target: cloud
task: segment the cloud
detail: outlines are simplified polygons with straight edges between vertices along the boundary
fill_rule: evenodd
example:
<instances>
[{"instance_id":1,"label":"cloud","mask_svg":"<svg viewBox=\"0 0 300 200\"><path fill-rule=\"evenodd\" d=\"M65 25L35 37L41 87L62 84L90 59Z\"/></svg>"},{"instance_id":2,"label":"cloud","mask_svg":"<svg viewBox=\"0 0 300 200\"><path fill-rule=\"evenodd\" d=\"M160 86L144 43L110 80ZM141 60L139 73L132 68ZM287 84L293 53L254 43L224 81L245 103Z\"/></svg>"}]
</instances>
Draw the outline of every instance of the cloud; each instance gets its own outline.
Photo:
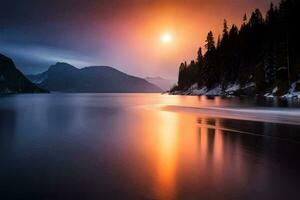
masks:
<instances>
[{"instance_id":1,"label":"cloud","mask_svg":"<svg viewBox=\"0 0 300 200\"><path fill-rule=\"evenodd\" d=\"M92 59L87 56L82 55L82 53L64 49L52 47L36 45L8 44L1 44L1 51L5 54L12 57L16 57L25 60L33 62L42 63L47 63L52 64L56 62L60 62L61 61L66 62L80 68L86 66L91 65L93 64Z\"/></svg>"}]
</instances>

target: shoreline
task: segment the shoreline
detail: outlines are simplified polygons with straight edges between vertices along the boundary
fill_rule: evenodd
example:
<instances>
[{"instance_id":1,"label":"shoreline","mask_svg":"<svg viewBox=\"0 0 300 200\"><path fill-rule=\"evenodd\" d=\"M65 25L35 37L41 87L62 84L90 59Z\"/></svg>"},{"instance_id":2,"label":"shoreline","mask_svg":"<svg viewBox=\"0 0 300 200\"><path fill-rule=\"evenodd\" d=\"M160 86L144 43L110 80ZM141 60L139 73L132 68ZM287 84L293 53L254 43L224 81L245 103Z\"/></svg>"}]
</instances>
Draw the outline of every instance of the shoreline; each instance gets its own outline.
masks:
<instances>
[{"instance_id":1,"label":"shoreline","mask_svg":"<svg viewBox=\"0 0 300 200\"><path fill-rule=\"evenodd\" d=\"M240 95L228 95L224 94L220 95L216 95L198 94L188 94L184 92L182 93L174 93L166 92L161 94L165 94L173 96L193 96L202 97L200 96L213 97L211 98L215 97L232 98L250 98L248 99L256 98L273 99L283 99L281 100L288 99L286 100L290 99L299 100L300 102L300 96L296 95L293 96L292 94L286 94L282 96L271 96L261 95L257 95L250 97L252 96Z\"/></svg>"},{"instance_id":2,"label":"shoreline","mask_svg":"<svg viewBox=\"0 0 300 200\"><path fill-rule=\"evenodd\" d=\"M299 88L300 84L300 79L290 85L289 89L286 90L280 94L278 94L278 86L274 87L273 89L260 92L260 94L256 94L256 83L249 83L242 87L241 84L237 83L228 85L225 88L223 85L219 84L214 87L209 89L205 86L200 88L195 84L188 88L184 90L172 90L165 92L171 95L196 96L206 96L213 97L218 96L230 98L235 97L260 97L268 99L295 99L300 100L300 92Z\"/></svg>"},{"instance_id":3,"label":"shoreline","mask_svg":"<svg viewBox=\"0 0 300 200\"><path fill-rule=\"evenodd\" d=\"M175 96L199 96L197 97L205 96L211 98L217 97L228 98L249 98L247 99L257 98L272 99L272 100L276 99L287 100L295 100L300 101L300 96L298 95L286 94L281 96L277 96L257 95L253 96L241 95L228 95L224 94L216 95L198 94L194 94L183 92L175 92L177 93L171 92L166 92L161 94L165 94Z\"/></svg>"}]
</instances>

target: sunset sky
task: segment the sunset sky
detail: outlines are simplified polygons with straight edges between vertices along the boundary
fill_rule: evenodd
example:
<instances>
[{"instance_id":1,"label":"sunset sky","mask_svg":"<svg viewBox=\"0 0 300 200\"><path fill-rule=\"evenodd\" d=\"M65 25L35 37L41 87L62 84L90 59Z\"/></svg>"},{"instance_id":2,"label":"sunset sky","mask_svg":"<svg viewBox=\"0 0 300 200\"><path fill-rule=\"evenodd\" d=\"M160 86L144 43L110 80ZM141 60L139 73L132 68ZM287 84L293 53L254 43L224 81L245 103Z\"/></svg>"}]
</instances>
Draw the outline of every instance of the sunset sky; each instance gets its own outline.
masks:
<instances>
[{"instance_id":1,"label":"sunset sky","mask_svg":"<svg viewBox=\"0 0 300 200\"><path fill-rule=\"evenodd\" d=\"M211 30L218 35L222 29L223 18L227 19L229 23L241 24L243 13L249 13L255 8L260 8L264 13L272 1L277 4L278 0L126 0L3 0L0 5L0 52L14 59L19 69L25 73L35 73L43 71L56 62L67 62L78 67L94 65L109 65L127 73L143 77L148 76L161 76L167 78L176 79L180 62L195 58L198 47L203 45L207 32Z\"/></svg>"}]
</instances>

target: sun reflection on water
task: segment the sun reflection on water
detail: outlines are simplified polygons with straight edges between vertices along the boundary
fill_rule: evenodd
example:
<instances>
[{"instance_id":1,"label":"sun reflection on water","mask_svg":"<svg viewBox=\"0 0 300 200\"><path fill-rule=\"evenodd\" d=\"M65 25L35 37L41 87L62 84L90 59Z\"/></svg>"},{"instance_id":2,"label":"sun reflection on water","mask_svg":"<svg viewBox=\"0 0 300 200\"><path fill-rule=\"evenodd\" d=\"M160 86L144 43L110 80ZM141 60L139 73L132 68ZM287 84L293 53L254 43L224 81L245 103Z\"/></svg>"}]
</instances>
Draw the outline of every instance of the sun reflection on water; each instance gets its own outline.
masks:
<instances>
[{"instance_id":1,"label":"sun reflection on water","mask_svg":"<svg viewBox=\"0 0 300 200\"><path fill-rule=\"evenodd\" d=\"M177 160L176 159L178 148L178 128L176 125L178 122L177 116L172 113L168 112L160 112L158 120L161 124L158 130L158 142L157 146L158 152L158 162L157 167L158 185L162 188L158 194L161 199L172 199L175 191L176 183L175 177L176 169L176 164Z\"/></svg>"}]
</instances>

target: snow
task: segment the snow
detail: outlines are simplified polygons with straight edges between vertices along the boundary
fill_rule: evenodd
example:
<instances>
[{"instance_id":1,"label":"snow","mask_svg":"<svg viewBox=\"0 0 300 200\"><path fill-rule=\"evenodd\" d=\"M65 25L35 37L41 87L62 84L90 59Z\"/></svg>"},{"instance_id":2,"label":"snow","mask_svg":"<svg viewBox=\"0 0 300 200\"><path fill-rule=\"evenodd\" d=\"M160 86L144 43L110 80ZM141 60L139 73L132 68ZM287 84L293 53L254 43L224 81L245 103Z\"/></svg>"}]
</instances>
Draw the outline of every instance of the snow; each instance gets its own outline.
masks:
<instances>
[{"instance_id":1,"label":"snow","mask_svg":"<svg viewBox=\"0 0 300 200\"><path fill-rule=\"evenodd\" d=\"M295 98L300 99L300 92L294 92L292 93L288 93L280 97L285 98Z\"/></svg>"},{"instance_id":2,"label":"snow","mask_svg":"<svg viewBox=\"0 0 300 200\"><path fill-rule=\"evenodd\" d=\"M203 95L214 96L218 96L223 94L221 85L219 85L214 88L210 90L206 87L199 88L197 84L195 84L190 87L190 88L185 91L178 91L172 92L172 94L177 95L194 95L199 96Z\"/></svg>"},{"instance_id":3,"label":"snow","mask_svg":"<svg viewBox=\"0 0 300 200\"><path fill-rule=\"evenodd\" d=\"M241 87L240 84L236 83L234 84L232 84L228 85L224 92L222 89L222 85L220 84L211 89L210 90L206 87L199 88L197 84L192 85L189 89L185 91L181 91L173 92L172 94L191 95L195 95L199 96L203 95L212 96L218 96L226 94L227 95L231 95L235 92L241 89ZM255 86L255 83L251 83L253 82L246 84L242 89L244 89Z\"/></svg>"},{"instance_id":4,"label":"snow","mask_svg":"<svg viewBox=\"0 0 300 200\"><path fill-rule=\"evenodd\" d=\"M278 91L278 87L275 87L272 91L273 95L274 94Z\"/></svg>"},{"instance_id":5,"label":"snow","mask_svg":"<svg viewBox=\"0 0 300 200\"><path fill-rule=\"evenodd\" d=\"M300 80L297 81L291 84L291 86L288 93L287 93L284 95L280 97L284 98L295 98L300 99L300 91L297 91L296 88L297 84L300 84Z\"/></svg>"},{"instance_id":6,"label":"snow","mask_svg":"<svg viewBox=\"0 0 300 200\"><path fill-rule=\"evenodd\" d=\"M271 93L266 93L264 96L268 98L273 98L277 95L274 95L277 93L278 89L277 85L272 91Z\"/></svg>"},{"instance_id":7,"label":"snow","mask_svg":"<svg viewBox=\"0 0 300 200\"><path fill-rule=\"evenodd\" d=\"M264 97L270 98L274 98L274 95L271 93L267 93L263 95L265 96Z\"/></svg>"},{"instance_id":8,"label":"snow","mask_svg":"<svg viewBox=\"0 0 300 200\"><path fill-rule=\"evenodd\" d=\"M218 85L218 86L212 89L207 92L206 91L206 95L211 96L217 96L222 95L222 89L221 85Z\"/></svg>"},{"instance_id":9,"label":"snow","mask_svg":"<svg viewBox=\"0 0 300 200\"><path fill-rule=\"evenodd\" d=\"M291 86L288 92L285 94L281 96L279 96L279 98L292 99L292 98L299 99L300 99L300 91L297 91L296 88L297 84L300 84L300 80L297 81L291 84ZM276 94L278 90L278 87L275 87L272 91L271 93L266 93L264 96L268 98L272 98L276 97Z\"/></svg>"},{"instance_id":10,"label":"snow","mask_svg":"<svg viewBox=\"0 0 300 200\"><path fill-rule=\"evenodd\" d=\"M252 87L255 87L257 85L253 82L249 82L251 83L247 83L243 88L244 89Z\"/></svg>"},{"instance_id":11,"label":"snow","mask_svg":"<svg viewBox=\"0 0 300 200\"><path fill-rule=\"evenodd\" d=\"M193 84L191 87L184 91L175 91L171 93L174 95L194 95L199 96L203 95L212 96L229 95L229 96L233 94L240 89L241 89L240 84L236 83L234 84L232 84L228 85L224 92L223 88L222 90L222 85L220 84L211 89L208 89L206 86L199 88L197 84ZM244 87L242 89L243 89L255 86L255 83L249 83Z\"/></svg>"},{"instance_id":12,"label":"snow","mask_svg":"<svg viewBox=\"0 0 300 200\"><path fill-rule=\"evenodd\" d=\"M197 84L195 84L191 86L187 91L183 92L184 95L202 95L206 94L207 90L207 89L206 87L200 88L199 89Z\"/></svg>"},{"instance_id":13,"label":"snow","mask_svg":"<svg viewBox=\"0 0 300 200\"><path fill-rule=\"evenodd\" d=\"M207 87L203 87L199 88L197 84L192 85L190 88L184 91L175 91L170 94L177 95L192 95L199 96L203 95L212 96L217 96L224 95L231 96L235 92L241 89L246 89L251 87L255 87L257 85L253 82L249 82L251 83L247 83L244 87L241 87L241 85L237 83L228 85L226 89L223 92L222 87L222 85L218 85L212 89L209 90ZM300 80L298 80L291 85L289 92L284 95L280 96L280 98L295 98L300 99L300 91L296 91L297 84L300 84ZM264 96L268 98L275 98L279 88L277 86L272 89L272 92L266 93Z\"/></svg>"},{"instance_id":14,"label":"snow","mask_svg":"<svg viewBox=\"0 0 300 200\"><path fill-rule=\"evenodd\" d=\"M188 89L193 90L194 90L198 88L198 84L194 84Z\"/></svg>"},{"instance_id":15,"label":"snow","mask_svg":"<svg viewBox=\"0 0 300 200\"><path fill-rule=\"evenodd\" d=\"M240 84L231 84L229 85L228 85L227 89L224 91L228 94L232 94L238 90L240 89Z\"/></svg>"},{"instance_id":16,"label":"snow","mask_svg":"<svg viewBox=\"0 0 300 200\"><path fill-rule=\"evenodd\" d=\"M202 95L206 94L207 90L207 87L202 87L204 88L197 89L196 88L193 92L194 95Z\"/></svg>"}]
</instances>

